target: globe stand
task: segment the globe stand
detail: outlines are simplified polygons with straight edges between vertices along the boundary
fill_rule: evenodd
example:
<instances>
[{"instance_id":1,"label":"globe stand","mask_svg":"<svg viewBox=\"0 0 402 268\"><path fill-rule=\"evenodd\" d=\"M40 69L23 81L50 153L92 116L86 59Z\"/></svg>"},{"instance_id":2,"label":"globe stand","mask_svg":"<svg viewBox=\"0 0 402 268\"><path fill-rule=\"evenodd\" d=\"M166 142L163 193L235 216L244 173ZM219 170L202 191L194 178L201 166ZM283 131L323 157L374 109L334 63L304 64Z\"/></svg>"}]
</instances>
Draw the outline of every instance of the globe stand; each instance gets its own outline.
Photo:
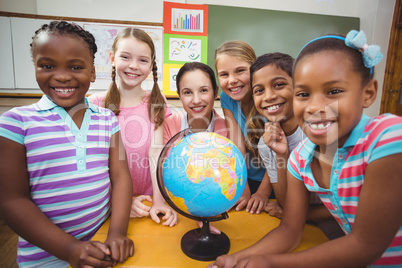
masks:
<instances>
[{"instance_id":1,"label":"globe stand","mask_svg":"<svg viewBox=\"0 0 402 268\"><path fill-rule=\"evenodd\" d=\"M219 255L227 254L230 248L230 241L228 237L225 233L221 232L221 234L214 234L210 232L209 221L204 220L202 228L194 229L188 232L182 237L181 244L181 248L184 253L191 258L202 261L211 261L216 259Z\"/></svg>"}]
</instances>

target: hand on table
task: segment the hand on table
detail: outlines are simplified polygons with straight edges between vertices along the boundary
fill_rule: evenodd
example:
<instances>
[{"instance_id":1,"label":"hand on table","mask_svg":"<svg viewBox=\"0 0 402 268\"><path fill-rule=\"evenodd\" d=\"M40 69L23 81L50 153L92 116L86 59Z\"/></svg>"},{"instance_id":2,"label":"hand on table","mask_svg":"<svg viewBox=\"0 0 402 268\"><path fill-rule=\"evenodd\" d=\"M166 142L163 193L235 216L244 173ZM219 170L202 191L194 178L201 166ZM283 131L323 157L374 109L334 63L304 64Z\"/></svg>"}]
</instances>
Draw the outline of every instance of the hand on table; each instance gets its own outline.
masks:
<instances>
[{"instance_id":1,"label":"hand on table","mask_svg":"<svg viewBox=\"0 0 402 268\"><path fill-rule=\"evenodd\" d=\"M281 206L279 205L277 201L272 201L274 202L269 202L264 209L270 216L276 217L280 219L281 219L283 214L283 210Z\"/></svg>"},{"instance_id":2,"label":"hand on table","mask_svg":"<svg viewBox=\"0 0 402 268\"><path fill-rule=\"evenodd\" d=\"M267 268L271 267L267 259L267 256L260 255L256 255L248 256L239 260L238 260L232 255L222 255L217 258L216 261L206 267L209 268L234 268L232 267L241 268L252 268L256 267L261 268Z\"/></svg>"},{"instance_id":3,"label":"hand on table","mask_svg":"<svg viewBox=\"0 0 402 268\"><path fill-rule=\"evenodd\" d=\"M79 267L112 267L115 262L107 257L110 255L110 250L105 244L98 241L87 241L83 242L78 240L77 242L73 244L67 249L66 249L69 254L68 260L67 260L70 265L74 268Z\"/></svg>"},{"instance_id":4,"label":"hand on table","mask_svg":"<svg viewBox=\"0 0 402 268\"><path fill-rule=\"evenodd\" d=\"M146 201L152 203L152 199L151 196L147 195L141 195L134 197L133 195L132 202L130 216L130 218L139 218L148 216L150 212L151 208L151 207L144 204L143 202Z\"/></svg>"},{"instance_id":5,"label":"hand on table","mask_svg":"<svg viewBox=\"0 0 402 268\"><path fill-rule=\"evenodd\" d=\"M133 256L134 252L134 244L132 240L123 235L111 233L109 233L107 238L104 244L107 246L110 251L110 257L113 262L114 260L114 265L118 262L122 263L122 262L126 261L129 257Z\"/></svg>"},{"instance_id":6,"label":"hand on table","mask_svg":"<svg viewBox=\"0 0 402 268\"><path fill-rule=\"evenodd\" d=\"M156 204L154 203L151 208L150 213L151 218L157 223L160 223L160 218L159 220L158 214L165 214L162 218L163 222L162 225L168 226L172 227L177 224L178 220L177 214L172 208L165 204Z\"/></svg>"},{"instance_id":7,"label":"hand on table","mask_svg":"<svg viewBox=\"0 0 402 268\"><path fill-rule=\"evenodd\" d=\"M251 214L255 213L258 214L262 211L263 211L267 204L268 204L269 200L267 195L261 194L257 192L253 194L247 204L246 211L246 212L250 212Z\"/></svg>"},{"instance_id":8,"label":"hand on table","mask_svg":"<svg viewBox=\"0 0 402 268\"><path fill-rule=\"evenodd\" d=\"M238 268L250 268L254 267L263 268L270 268L271 266L269 263L268 258L267 256L259 255L253 255L244 258L238 261L235 267ZM225 268L228 266L224 266Z\"/></svg>"},{"instance_id":9,"label":"hand on table","mask_svg":"<svg viewBox=\"0 0 402 268\"><path fill-rule=\"evenodd\" d=\"M214 262L207 266L207 268L230 268L235 267L237 261L235 257L232 255L221 255Z\"/></svg>"},{"instance_id":10,"label":"hand on table","mask_svg":"<svg viewBox=\"0 0 402 268\"><path fill-rule=\"evenodd\" d=\"M246 207L250 199L250 194L251 196L250 190L248 186L246 186L244 191L242 195L239 199L234 206L236 211L239 211Z\"/></svg>"},{"instance_id":11,"label":"hand on table","mask_svg":"<svg viewBox=\"0 0 402 268\"><path fill-rule=\"evenodd\" d=\"M217 228L210 224L209 223L210 232L213 234L221 234L221 231ZM201 221L197 221L197 225L201 228L203 227L203 222Z\"/></svg>"}]
</instances>

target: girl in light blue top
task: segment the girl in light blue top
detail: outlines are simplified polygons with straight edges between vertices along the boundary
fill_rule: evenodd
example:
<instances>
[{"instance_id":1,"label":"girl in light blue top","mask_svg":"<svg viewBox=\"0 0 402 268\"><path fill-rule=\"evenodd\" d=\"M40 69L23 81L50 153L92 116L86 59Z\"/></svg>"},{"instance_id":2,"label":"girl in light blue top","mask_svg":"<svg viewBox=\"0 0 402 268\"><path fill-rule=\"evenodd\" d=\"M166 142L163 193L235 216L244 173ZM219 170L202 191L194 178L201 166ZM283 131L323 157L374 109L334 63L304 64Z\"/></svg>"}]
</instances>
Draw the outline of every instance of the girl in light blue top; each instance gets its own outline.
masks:
<instances>
[{"instance_id":1,"label":"girl in light blue top","mask_svg":"<svg viewBox=\"0 0 402 268\"><path fill-rule=\"evenodd\" d=\"M222 92L220 96L221 100L221 104L228 128L229 137L239 148L242 152L246 160L248 175L248 185L243 195L238 202L236 210L240 210L246 207L246 211L259 214L266 205L271 191L270 185L260 184L265 174L265 169L261 161L258 160L258 154L255 153L257 149L257 144L250 144L245 142L248 130L246 118L253 106L250 82L250 75L249 68L256 58L253 48L247 43L243 41L229 41L224 43L216 49L215 56L215 66Z\"/></svg>"}]
</instances>

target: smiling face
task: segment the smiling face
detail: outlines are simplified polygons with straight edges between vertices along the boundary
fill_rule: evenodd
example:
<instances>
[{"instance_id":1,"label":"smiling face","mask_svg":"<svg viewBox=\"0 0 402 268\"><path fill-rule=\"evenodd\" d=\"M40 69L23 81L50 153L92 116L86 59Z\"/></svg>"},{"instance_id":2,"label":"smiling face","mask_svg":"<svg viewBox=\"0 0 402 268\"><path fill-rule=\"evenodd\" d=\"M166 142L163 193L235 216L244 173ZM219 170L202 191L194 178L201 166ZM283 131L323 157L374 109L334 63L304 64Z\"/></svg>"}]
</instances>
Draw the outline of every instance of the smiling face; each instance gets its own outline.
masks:
<instances>
[{"instance_id":1,"label":"smiling face","mask_svg":"<svg viewBox=\"0 0 402 268\"><path fill-rule=\"evenodd\" d=\"M198 69L194 70L188 71L181 76L179 83L179 96L184 108L188 115L188 120L190 125L196 119L200 119L208 123L207 126L211 119L212 111L214 103L215 96L215 90L212 85L210 78L206 73Z\"/></svg>"},{"instance_id":2,"label":"smiling face","mask_svg":"<svg viewBox=\"0 0 402 268\"><path fill-rule=\"evenodd\" d=\"M272 122L281 122L293 118L293 97L292 78L283 70L279 68L274 64L270 64L254 72L252 89L254 102L256 108L259 114L263 116Z\"/></svg>"},{"instance_id":3,"label":"smiling face","mask_svg":"<svg viewBox=\"0 0 402 268\"><path fill-rule=\"evenodd\" d=\"M76 105L84 102L85 95L89 89L90 83L95 81L95 70L92 57L87 43L81 39L70 35L51 34L41 33L37 38L33 47L32 54L37 82L42 92L52 99L56 104L68 110Z\"/></svg>"},{"instance_id":4,"label":"smiling face","mask_svg":"<svg viewBox=\"0 0 402 268\"><path fill-rule=\"evenodd\" d=\"M336 51L323 51L304 57L296 66L294 72L294 113L302 129L312 142L319 146L332 145L339 147L343 146L350 134L361 118L363 108L369 107L375 99L377 87L375 79L363 86L361 77L357 72L353 71L351 62L342 52Z\"/></svg>"},{"instance_id":5,"label":"smiling face","mask_svg":"<svg viewBox=\"0 0 402 268\"><path fill-rule=\"evenodd\" d=\"M136 87L140 87L142 82L147 78L150 73L152 69L152 58L151 49L146 43L139 40L131 36L120 39L117 45L117 50L110 57L112 64L116 69L116 73L119 79L120 89L129 90Z\"/></svg>"},{"instance_id":6,"label":"smiling face","mask_svg":"<svg viewBox=\"0 0 402 268\"><path fill-rule=\"evenodd\" d=\"M238 101L249 101L251 96L250 75L249 68L251 64L237 57L224 54L220 54L216 59L216 68L220 85L222 90L232 99Z\"/></svg>"}]
</instances>

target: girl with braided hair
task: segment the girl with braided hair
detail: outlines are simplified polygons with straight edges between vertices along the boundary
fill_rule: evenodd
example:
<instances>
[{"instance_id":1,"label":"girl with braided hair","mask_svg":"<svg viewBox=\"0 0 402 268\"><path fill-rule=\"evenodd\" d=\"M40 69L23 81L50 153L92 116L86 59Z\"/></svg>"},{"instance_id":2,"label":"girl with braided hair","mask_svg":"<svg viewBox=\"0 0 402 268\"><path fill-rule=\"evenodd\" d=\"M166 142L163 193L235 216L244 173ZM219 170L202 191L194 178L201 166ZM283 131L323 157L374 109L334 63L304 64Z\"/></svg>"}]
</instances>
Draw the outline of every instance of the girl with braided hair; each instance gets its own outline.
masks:
<instances>
[{"instance_id":1,"label":"girl with braided hair","mask_svg":"<svg viewBox=\"0 0 402 268\"><path fill-rule=\"evenodd\" d=\"M154 44L150 36L141 29L128 27L119 32L114 41L109 56L112 66L112 83L107 91L90 96L90 100L95 104L112 110L116 114L122 130L122 138L125 148L133 185L133 195L130 217L141 217L150 216L155 222L160 223L159 214L165 214L162 218L164 225L172 227L177 223L177 213L166 205L157 185L156 174L156 165L158 157L163 146L163 123L166 117L171 116L171 111L167 106L165 98L162 94L157 83L157 69ZM152 71L154 85L151 92L144 90L141 85ZM152 206L147 206L143 201L152 202Z\"/></svg>"},{"instance_id":2,"label":"girl with braided hair","mask_svg":"<svg viewBox=\"0 0 402 268\"><path fill-rule=\"evenodd\" d=\"M62 21L54 21L44 25L35 33L31 45L31 52L35 70L36 80L44 95L38 102L31 105L13 108L0 117L0 212L9 226L19 235L17 260L19 267L109 267L119 262L123 262L134 253L133 241L126 237L129 219L132 191L132 185L126 159L119 158L120 130L116 117L110 110L98 107L89 102L85 96L95 77L94 56L97 50L94 38L91 34L75 24ZM89 241L110 215L110 228L105 243Z\"/></svg>"}]
</instances>

